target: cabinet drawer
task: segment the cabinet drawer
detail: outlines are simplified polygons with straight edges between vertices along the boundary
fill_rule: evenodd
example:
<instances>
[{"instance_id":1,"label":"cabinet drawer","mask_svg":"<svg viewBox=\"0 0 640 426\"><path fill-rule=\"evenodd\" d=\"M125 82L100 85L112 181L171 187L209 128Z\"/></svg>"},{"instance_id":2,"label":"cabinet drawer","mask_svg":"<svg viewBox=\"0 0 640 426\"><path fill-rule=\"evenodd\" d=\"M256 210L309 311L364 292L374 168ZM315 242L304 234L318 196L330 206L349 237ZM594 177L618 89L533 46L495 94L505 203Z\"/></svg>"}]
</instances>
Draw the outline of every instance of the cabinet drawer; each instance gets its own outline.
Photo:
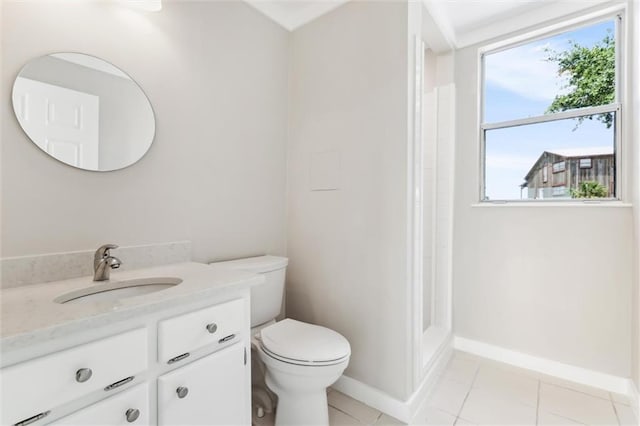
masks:
<instances>
[{"instance_id":1,"label":"cabinet drawer","mask_svg":"<svg viewBox=\"0 0 640 426\"><path fill-rule=\"evenodd\" d=\"M115 382L143 371L147 368L148 354L147 329L138 329L42 357L12 366L0 370L0 381L2 385L2 425L10 425L74 400L91 392L99 390Z\"/></svg>"},{"instance_id":2,"label":"cabinet drawer","mask_svg":"<svg viewBox=\"0 0 640 426\"><path fill-rule=\"evenodd\" d=\"M237 335L243 331L245 319L245 304L242 298L231 301L161 321L158 326L158 353L159 361L164 363L178 356L210 344L217 343L226 338L233 340L238 338L230 338L231 335Z\"/></svg>"},{"instance_id":3,"label":"cabinet drawer","mask_svg":"<svg viewBox=\"0 0 640 426\"><path fill-rule=\"evenodd\" d=\"M63 426L85 426L89 425L96 426L115 426L134 425L141 426L150 425L149 384L144 384L132 388L80 410L68 416L54 422L53 424Z\"/></svg>"}]
</instances>

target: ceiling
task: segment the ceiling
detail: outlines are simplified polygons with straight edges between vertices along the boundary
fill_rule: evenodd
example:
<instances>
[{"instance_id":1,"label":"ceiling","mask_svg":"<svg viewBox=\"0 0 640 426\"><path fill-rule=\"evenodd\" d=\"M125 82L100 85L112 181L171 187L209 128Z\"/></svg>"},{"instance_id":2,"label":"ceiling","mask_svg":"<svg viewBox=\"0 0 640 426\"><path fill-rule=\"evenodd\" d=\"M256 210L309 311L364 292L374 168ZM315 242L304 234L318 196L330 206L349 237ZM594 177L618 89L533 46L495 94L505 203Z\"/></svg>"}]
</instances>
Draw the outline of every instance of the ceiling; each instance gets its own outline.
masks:
<instances>
[{"instance_id":1,"label":"ceiling","mask_svg":"<svg viewBox=\"0 0 640 426\"><path fill-rule=\"evenodd\" d=\"M523 28L539 24L549 20L605 3L620 3L626 0L421 0L428 13L424 27L436 27L440 40L436 41L437 51L463 47ZM288 30L292 31L340 6L350 0L244 0L249 4ZM427 28L429 38L437 38L431 28Z\"/></svg>"},{"instance_id":2,"label":"ceiling","mask_svg":"<svg viewBox=\"0 0 640 426\"><path fill-rule=\"evenodd\" d=\"M244 0L249 4L286 29L292 31L309 22L323 15L345 3L350 0Z\"/></svg>"},{"instance_id":3,"label":"ceiling","mask_svg":"<svg viewBox=\"0 0 640 426\"><path fill-rule=\"evenodd\" d=\"M624 0L476 0L422 0L435 25L448 44L450 48L461 48L526 28L528 28L604 4L624 3Z\"/></svg>"},{"instance_id":4,"label":"ceiling","mask_svg":"<svg viewBox=\"0 0 640 426\"><path fill-rule=\"evenodd\" d=\"M519 0L515 1L477 0L429 0L424 2L430 11L437 11L437 15L445 19L456 35L477 29L495 21L500 20L524 13L530 10L545 6L557 0Z\"/></svg>"}]
</instances>

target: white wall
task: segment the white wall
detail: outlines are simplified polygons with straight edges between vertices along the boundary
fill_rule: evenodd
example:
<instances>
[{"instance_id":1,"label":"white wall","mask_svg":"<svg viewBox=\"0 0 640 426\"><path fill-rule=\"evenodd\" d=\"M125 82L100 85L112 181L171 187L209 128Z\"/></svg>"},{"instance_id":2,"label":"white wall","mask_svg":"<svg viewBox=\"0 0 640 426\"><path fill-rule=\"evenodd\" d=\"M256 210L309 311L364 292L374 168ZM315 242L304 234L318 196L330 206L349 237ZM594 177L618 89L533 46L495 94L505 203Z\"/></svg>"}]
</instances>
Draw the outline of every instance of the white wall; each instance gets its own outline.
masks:
<instances>
[{"instance_id":1,"label":"white wall","mask_svg":"<svg viewBox=\"0 0 640 426\"><path fill-rule=\"evenodd\" d=\"M352 345L352 357L346 375L403 400L408 394L408 377L411 366L407 359L410 327L407 318L407 206L408 68L408 32L407 4L403 2L351 2L292 33L289 169L288 250L290 259L287 293L287 312L290 317L327 326L345 335ZM310 163L315 153L334 151L339 159L338 191L311 191Z\"/></svg>"},{"instance_id":2,"label":"white wall","mask_svg":"<svg viewBox=\"0 0 640 426\"><path fill-rule=\"evenodd\" d=\"M474 207L479 198L479 146L477 126L477 45L456 52L455 70L458 104L454 239L454 330L456 335L537 356L618 376L629 377L631 372L630 358L631 348L632 218L631 207L570 206L560 207L502 206Z\"/></svg>"},{"instance_id":3,"label":"white wall","mask_svg":"<svg viewBox=\"0 0 640 426\"><path fill-rule=\"evenodd\" d=\"M201 261L265 253L285 253L285 220L288 33L244 2L165 2L162 12L142 13L115 2L3 2L2 33L2 203L1 255L10 256L92 249L105 242L132 245L167 241L192 240L195 260ZM82 52L101 57L130 74L149 96L157 118L156 139L149 152L138 164L126 169L108 173L84 172L52 160L27 139L14 116L9 100L13 80L24 63L37 56L60 51Z\"/></svg>"}]
</instances>

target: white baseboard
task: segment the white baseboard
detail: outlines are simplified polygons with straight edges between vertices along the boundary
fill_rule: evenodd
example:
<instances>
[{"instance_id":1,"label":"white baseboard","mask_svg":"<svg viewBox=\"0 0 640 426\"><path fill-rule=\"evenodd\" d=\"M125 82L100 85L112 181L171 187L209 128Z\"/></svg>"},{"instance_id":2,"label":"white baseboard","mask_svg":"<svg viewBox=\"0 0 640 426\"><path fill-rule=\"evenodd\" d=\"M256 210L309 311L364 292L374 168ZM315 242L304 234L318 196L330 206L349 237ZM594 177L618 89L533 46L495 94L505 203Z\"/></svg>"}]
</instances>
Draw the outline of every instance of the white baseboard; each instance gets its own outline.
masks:
<instances>
[{"instance_id":1,"label":"white baseboard","mask_svg":"<svg viewBox=\"0 0 640 426\"><path fill-rule=\"evenodd\" d=\"M456 336L454 340L454 348L458 350L471 353L476 355L537 372L593 387L621 394L629 394L631 379L611 375L547 359L534 356L481 342Z\"/></svg>"},{"instance_id":2,"label":"white baseboard","mask_svg":"<svg viewBox=\"0 0 640 426\"><path fill-rule=\"evenodd\" d=\"M428 395L436 384L437 378L445 368L453 352L452 340L448 339L443 346L441 351L436 357L420 385L407 401L403 401L395 398L387 394L380 390L347 376L343 375L332 387L341 392L388 415L409 424L420 415L421 411L426 409L426 400Z\"/></svg>"}]
</instances>

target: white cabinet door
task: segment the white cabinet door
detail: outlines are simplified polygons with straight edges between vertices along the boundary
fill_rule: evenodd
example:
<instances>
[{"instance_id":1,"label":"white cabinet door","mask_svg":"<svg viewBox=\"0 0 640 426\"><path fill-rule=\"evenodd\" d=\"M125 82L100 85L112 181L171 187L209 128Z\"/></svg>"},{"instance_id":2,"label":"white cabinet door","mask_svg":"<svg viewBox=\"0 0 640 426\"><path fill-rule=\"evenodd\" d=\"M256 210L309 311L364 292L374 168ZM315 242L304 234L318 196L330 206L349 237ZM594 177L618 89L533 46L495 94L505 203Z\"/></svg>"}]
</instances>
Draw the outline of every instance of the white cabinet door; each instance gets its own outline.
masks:
<instances>
[{"instance_id":1,"label":"white cabinet door","mask_svg":"<svg viewBox=\"0 0 640 426\"><path fill-rule=\"evenodd\" d=\"M162 376L158 378L158 425L163 426L213 425L250 425L250 409L246 375L248 369L245 363L244 347L242 343L238 343Z\"/></svg>"},{"instance_id":2,"label":"white cabinet door","mask_svg":"<svg viewBox=\"0 0 640 426\"><path fill-rule=\"evenodd\" d=\"M117 426L131 425L140 426L150 424L149 384L142 384L94 404L76 412L55 422L54 425L75 426Z\"/></svg>"}]
</instances>

